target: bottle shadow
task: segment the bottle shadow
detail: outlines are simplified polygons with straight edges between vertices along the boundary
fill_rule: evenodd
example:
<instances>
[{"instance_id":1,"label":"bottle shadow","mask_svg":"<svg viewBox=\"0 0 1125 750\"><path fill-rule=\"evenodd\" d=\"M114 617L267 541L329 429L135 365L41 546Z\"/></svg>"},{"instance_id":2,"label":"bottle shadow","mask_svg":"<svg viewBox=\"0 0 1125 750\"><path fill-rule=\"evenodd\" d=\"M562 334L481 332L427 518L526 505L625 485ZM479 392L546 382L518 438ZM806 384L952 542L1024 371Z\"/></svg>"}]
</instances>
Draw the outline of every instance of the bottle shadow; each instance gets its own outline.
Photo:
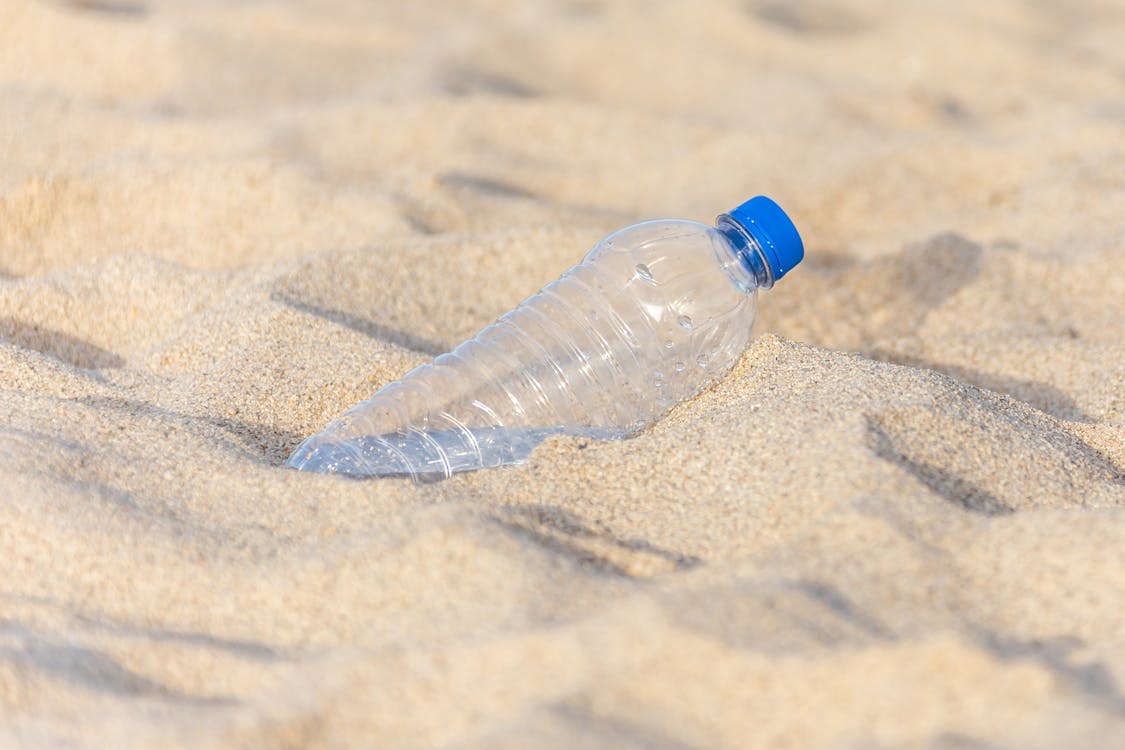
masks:
<instances>
[{"instance_id":1,"label":"bottle shadow","mask_svg":"<svg viewBox=\"0 0 1125 750\"><path fill-rule=\"evenodd\" d=\"M975 280L982 271L984 250L981 245L954 233L944 233L894 255L865 261L858 261L842 253L818 253L805 260L802 273L794 275L792 287L787 276L785 304L762 304L761 321L765 329L822 347L863 352L882 342L915 334L930 313Z\"/></svg>"}]
</instances>

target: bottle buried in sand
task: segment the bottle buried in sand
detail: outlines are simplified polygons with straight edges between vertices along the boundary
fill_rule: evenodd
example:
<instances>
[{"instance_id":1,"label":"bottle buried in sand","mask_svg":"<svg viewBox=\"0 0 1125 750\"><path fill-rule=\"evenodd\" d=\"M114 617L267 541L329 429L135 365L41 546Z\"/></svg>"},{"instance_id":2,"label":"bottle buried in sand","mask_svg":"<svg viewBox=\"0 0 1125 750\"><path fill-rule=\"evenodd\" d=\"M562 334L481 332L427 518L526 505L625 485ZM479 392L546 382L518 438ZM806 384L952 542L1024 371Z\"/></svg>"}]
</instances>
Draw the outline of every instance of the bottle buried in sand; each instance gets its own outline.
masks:
<instances>
[{"instance_id":1,"label":"bottle buried in sand","mask_svg":"<svg viewBox=\"0 0 1125 750\"><path fill-rule=\"evenodd\" d=\"M749 344L759 289L768 289L803 259L803 245L795 226L778 205L761 195L718 217L715 227L686 220L654 220L627 227L603 239L573 268L472 338L378 391L299 446L286 463L295 469L363 477L408 476L419 482L445 478L459 472L524 462L537 445L554 434L616 439L633 435L676 404L699 393L727 373Z\"/></svg>"}]
</instances>

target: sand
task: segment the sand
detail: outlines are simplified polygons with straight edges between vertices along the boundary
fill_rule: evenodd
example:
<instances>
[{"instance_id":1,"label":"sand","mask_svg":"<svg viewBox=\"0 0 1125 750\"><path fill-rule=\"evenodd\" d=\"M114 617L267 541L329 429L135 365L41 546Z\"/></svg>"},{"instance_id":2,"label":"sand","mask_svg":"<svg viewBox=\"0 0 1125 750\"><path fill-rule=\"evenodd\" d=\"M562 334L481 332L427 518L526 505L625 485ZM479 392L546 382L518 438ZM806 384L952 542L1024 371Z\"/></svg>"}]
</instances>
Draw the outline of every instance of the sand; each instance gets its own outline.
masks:
<instances>
[{"instance_id":1,"label":"sand","mask_svg":"<svg viewBox=\"0 0 1125 750\"><path fill-rule=\"evenodd\" d=\"M1125 201L1125 14L1119 2L689 2L380 3L316 0L266 3L3 0L0 28L0 746L109 748L1056 748L1125 746ZM761 300L760 334L729 377L632 440L608 443L552 439L527 464L417 487L406 480L352 481L282 469L288 451L348 406L472 334L573 263L605 232L648 217L712 218L758 192L784 204L806 236L807 261Z\"/></svg>"}]
</instances>

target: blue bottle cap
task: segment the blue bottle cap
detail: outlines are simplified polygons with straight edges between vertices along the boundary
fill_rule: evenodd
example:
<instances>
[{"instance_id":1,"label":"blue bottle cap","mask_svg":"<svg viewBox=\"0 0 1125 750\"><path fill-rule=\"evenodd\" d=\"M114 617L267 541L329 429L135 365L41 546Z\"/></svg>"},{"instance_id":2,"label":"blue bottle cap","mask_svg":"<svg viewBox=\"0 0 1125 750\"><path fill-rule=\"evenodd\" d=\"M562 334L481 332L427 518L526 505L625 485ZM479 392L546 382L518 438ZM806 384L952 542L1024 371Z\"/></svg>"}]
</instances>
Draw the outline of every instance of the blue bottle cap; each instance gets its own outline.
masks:
<instances>
[{"instance_id":1,"label":"blue bottle cap","mask_svg":"<svg viewBox=\"0 0 1125 750\"><path fill-rule=\"evenodd\" d=\"M773 200L764 196L756 196L726 214L756 240L761 247L775 282L784 276L787 272L800 263L804 256L803 243L797 230L790 218Z\"/></svg>"}]
</instances>

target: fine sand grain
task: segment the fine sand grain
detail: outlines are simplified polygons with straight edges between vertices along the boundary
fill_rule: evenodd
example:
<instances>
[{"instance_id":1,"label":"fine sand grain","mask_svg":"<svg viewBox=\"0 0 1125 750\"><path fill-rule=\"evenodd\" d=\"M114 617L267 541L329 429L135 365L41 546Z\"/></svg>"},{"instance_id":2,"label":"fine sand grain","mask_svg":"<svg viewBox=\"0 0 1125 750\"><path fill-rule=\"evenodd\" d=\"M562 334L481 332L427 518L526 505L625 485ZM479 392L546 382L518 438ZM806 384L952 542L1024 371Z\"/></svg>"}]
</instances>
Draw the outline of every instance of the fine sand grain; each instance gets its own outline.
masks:
<instances>
[{"instance_id":1,"label":"fine sand grain","mask_svg":"<svg viewBox=\"0 0 1125 750\"><path fill-rule=\"evenodd\" d=\"M951 2L387 2L308 0L270 3L2 0L0 33L0 746L120 748L1036 748L1125 747L1125 36L1125 9L1115 0ZM470 335L573 263L606 231L657 215L705 220L758 192L775 196L804 231L808 260L762 299L761 333L729 377L632 440L610 443L552 439L527 464L426 485L299 474L280 466L290 449L345 408Z\"/></svg>"}]
</instances>

